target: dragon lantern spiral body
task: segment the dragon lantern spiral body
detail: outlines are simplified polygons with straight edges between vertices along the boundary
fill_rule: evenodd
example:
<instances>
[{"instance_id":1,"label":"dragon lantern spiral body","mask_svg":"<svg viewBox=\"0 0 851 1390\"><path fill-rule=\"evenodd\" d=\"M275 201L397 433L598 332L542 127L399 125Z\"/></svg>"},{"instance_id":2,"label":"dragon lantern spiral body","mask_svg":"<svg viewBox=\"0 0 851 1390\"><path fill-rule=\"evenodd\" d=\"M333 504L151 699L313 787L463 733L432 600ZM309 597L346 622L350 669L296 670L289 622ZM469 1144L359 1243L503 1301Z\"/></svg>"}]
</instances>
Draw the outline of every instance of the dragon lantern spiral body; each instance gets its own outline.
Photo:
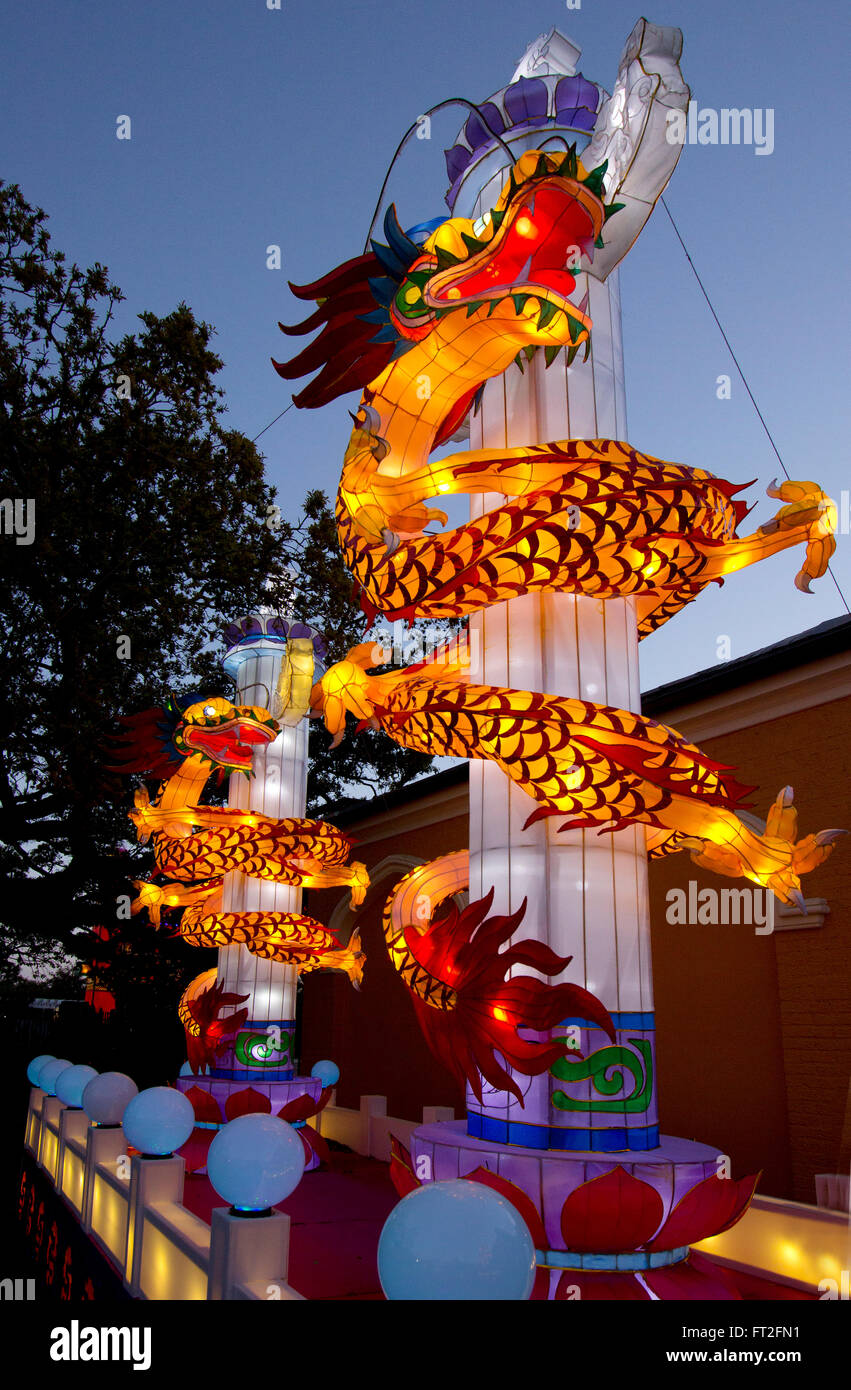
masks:
<instances>
[{"instance_id":1,"label":"dragon lantern spiral body","mask_svg":"<svg viewBox=\"0 0 851 1390\"><path fill-rule=\"evenodd\" d=\"M319 306L289 333L322 332L290 363L273 365L286 380L317 373L293 401L315 408L356 387L363 393L344 460L336 510L340 544L368 618L456 618L529 592L558 590L603 599L634 595L641 637L661 626L711 582L797 543L806 547L798 588L824 573L834 547L835 507L814 482L786 482L767 491L784 504L774 518L746 536L737 534L748 508L734 496L742 487L608 439L573 440L431 458L476 404L484 383L543 350L548 365L563 348L570 360L591 342L587 305L571 302L579 256L601 245L605 222L619 207L603 203L605 165L587 171L572 149L564 155L529 151L515 164L494 209L476 222L451 217L419 245L401 230L392 206L383 224L387 241L294 294ZM434 754L493 760L538 803L530 817L560 815L564 828L644 825L651 857L687 848L695 861L725 875L747 877L786 900L800 900L800 875L825 860L839 831L824 831L799 841L791 788L783 789L771 809L764 835L751 830L736 813L747 788L674 730L633 713L576 699L472 684L463 643L452 643L430 663L375 676L375 647L368 642L328 669L313 690L312 704L339 742L349 713L406 746ZM518 1092L493 1053L530 1075L551 1064L551 1048L520 1040L519 1026L545 1030L566 1014L565 988L523 977L525 998L503 977L510 966L521 963L553 975L567 964L539 943L521 942L499 952L520 918L483 920L482 903L435 921L431 911L466 882L466 853L416 871L416 893L408 875L389 901L384 928L392 961L414 994L432 1045L479 1089L477 1069L496 1084ZM448 520L432 502L457 494L497 494L502 500L482 517L452 530L425 531ZM610 1025L603 1006L582 991L573 1011Z\"/></svg>"},{"instance_id":2,"label":"dragon lantern spiral body","mask_svg":"<svg viewBox=\"0 0 851 1390\"><path fill-rule=\"evenodd\" d=\"M302 973L322 967L343 970L356 986L362 979L364 957L357 932L344 947L334 933L307 915L269 910L234 912L222 911L224 875L235 870L252 878L295 886L349 886L353 908L362 903L369 881L363 864L349 861L350 841L327 822L296 818L272 818L262 813L200 804L207 783L215 772L250 775L253 749L271 742L279 727L266 710L255 706L235 706L221 696L182 705L172 696L165 706L124 719L125 736L116 742L122 759L111 770L165 776L152 803L144 786L136 791L133 819L140 843L152 842L156 881L135 883L139 893L130 907L134 914L146 909L151 921L159 927L165 915L181 913L176 932L192 947L242 945L259 958L290 964ZM245 1011L220 1020L220 1009L240 1003L246 996L222 993L209 970L188 985L179 1004L193 1068L212 1062L225 1037L244 1021Z\"/></svg>"}]
</instances>

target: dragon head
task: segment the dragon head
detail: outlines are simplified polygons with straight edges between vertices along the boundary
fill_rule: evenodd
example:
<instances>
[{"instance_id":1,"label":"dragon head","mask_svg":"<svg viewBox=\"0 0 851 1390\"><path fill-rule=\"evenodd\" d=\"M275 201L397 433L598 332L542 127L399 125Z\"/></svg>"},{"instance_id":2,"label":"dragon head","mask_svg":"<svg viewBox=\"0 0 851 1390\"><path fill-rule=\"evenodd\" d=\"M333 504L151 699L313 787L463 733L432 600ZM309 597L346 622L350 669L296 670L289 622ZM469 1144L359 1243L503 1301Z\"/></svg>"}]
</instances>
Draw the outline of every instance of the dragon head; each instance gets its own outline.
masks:
<instances>
[{"instance_id":1,"label":"dragon head","mask_svg":"<svg viewBox=\"0 0 851 1390\"><path fill-rule=\"evenodd\" d=\"M603 203L604 164L588 173L572 148L556 153L529 151L516 162L493 209L480 219L447 218L421 246L402 231L392 204L384 218L386 245L373 240L371 252L349 261L312 285L290 287L298 298L317 301L318 309L300 324L281 329L291 335L323 328L318 338L288 363L272 362L281 377L292 380L320 368L317 376L293 400L297 406L316 408L353 389L368 387L391 362L413 349L437 330L444 340L453 336L444 323L452 315L455 322L480 314L483 321L500 311L490 337L511 340L515 354L531 355L539 346L547 349L548 360L565 345L571 359L582 342L588 341L591 324L583 308L570 302L581 255L592 256L607 218L621 205ZM507 364L493 363L492 376Z\"/></svg>"},{"instance_id":2,"label":"dragon head","mask_svg":"<svg viewBox=\"0 0 851 1390\"><path fill-rule=\"evenodd\" d=\"M523 347L552 347L554 351L567 343L573 350L588 339L591 323L583 308L571 303L582 254L591 257L605 221L617 205L606 206L600 197L605 166L588 175L572 149L563 155L531 151L516 162L494 208L476 221L452 217L432 233L387 306L389 319L401 337L417 341L445 316L463 311L466 319L484 308L490 317L501 305L499 332L503 332L506 314L514 320L513 327Z\"/></svg>"},{"instance_id":3,"label":"dragon head","mask_svg":"<svg viewBox=\"0 0 851 1390\"><path fill-rule=\"evenodd\" d=\"M222 696L198 698L195 691L189 698L170 693L163 705L121 718L122 733L110 740L113 756L121 759L107 766L107 770L124 774L139 773L169 777L188 755L198 755L221 771L242 771L250 776L252 748L270 743L279 733L279 726L266 709L254 706L235 706ZM144 809L138 797L136 811Z\"/></svg>"},{"instance_id":4,"label":"dragon head","mask_svg":"<svg viewBox=\"0 0 851 1390\"><path fill-rule=\"evenodd\" d=\"M241 771L250 776L253 748L270 743L278 735L279 727L266 710L255 706L236 706L223 697L217 696L186 706L172 736L175 748L188 755L198 755L215 767L231 772Z\"/></svg>"}]
</instances>

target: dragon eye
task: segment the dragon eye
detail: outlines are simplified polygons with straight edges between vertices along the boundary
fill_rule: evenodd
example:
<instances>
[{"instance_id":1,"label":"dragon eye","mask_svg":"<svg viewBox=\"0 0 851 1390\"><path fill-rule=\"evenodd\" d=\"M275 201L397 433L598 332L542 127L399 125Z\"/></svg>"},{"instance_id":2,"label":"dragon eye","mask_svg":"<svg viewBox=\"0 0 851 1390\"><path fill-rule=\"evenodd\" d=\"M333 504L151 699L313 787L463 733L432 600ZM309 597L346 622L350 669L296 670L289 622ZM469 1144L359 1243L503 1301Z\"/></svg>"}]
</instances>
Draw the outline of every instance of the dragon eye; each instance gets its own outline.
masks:
<instances>
[{"instance_id":1,"label":"dragon eye","mask_svg":"<svg viewBox=\"0 0 851 1390\"><path fill-rule=\"evenodd\" d=\"M216 712L215 707L211 705L206 705L203 711L204 715L210 717L215 716Z\"/></svg>"}]
</instances>

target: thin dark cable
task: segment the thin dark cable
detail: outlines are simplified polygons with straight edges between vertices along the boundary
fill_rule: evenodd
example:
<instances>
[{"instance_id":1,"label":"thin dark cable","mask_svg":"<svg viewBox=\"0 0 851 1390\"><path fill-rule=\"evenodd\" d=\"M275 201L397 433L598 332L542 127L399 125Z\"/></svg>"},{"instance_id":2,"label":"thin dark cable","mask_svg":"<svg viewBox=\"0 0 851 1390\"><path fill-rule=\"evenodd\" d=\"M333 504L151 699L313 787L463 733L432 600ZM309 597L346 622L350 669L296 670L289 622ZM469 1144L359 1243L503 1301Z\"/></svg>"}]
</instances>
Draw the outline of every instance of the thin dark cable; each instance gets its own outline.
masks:
<instances>
[{"instance_id":1,"label":"thin dark cable","mask_svg":"<svg viewBox=\"0 0 851 1390\"><path fill-rule=\"evenodd\" d=\"M787 479L790 480L790 476L769 429L756 401L727 335L720 321L681 235L664 197L661 201L707 304L731 356L773 450Z\"/></svg>"},{"instance_id":2,"label":"thin dark cable","mask_svg":"<svg viewBox=\"0 0 851 1390\"><path fill-rule=\"evenodd\" d=\"M479 106L465 98L458 97L444 100L431 107L414 122L405 134L399 144L388 167L379 195L364 247L364 255L368 250L386 189L396 161L410 137L417 128L423 116L430 116L448 106L461 104L476 112L486 129L502 146L513 164L514 156L510 148L498 133L493 129ZM255 436L251 442L255 442L292 407L293 401Z\"/></svg>"},{"instance_id":3,"label":"thin dark cable","mask_svg":"<svg viewBox=\"0 0 851 1390\"><path fill-rule=\"evenodd\" d=\"M477 104L461 97L445 99L431 107L419 117L409 128L399 143L388 167L386 176L382 185L364 246L364 255L368 250L387 186L395 164L404 147L425 115L429 117L445 107L462 104L478 115L488 133L494 137L506 152L512 165L515 161L515 156L501 136L492 127Z\"/></svg>"},{"instance_id":4,"label":"thin dark cable","mask_svg":"<svg viewBox=\"0 0 851 1390\"><path fill-rule=\"evenodd\" d=\"M733 348L686 246L678 227L664 197L660 200L736 368L774 453L787 480L792 480ZM419 123L419 118L406 133L393 156L380 192L365 246L365 251L368 247L387 185L395 163L405 144ZM510 149L491 127L478 106L464 98L451 98L437 104L423 115L430 115L448 105L463 104L476 111L486 128L500 143L513 161L513 155ZM828 564L828 571L846 611L851 615L851 608L833 571ZM293 407L292 401L252 439L253 443L258 439Z\"/></svg>"},{"instance_id":5,"label":"thin dark cable","mask_svg":"<svg viewBox=\"0 0 851 1390\"><path fill-rule=\"evenodd\" d=\"M405 134L397 147L389 166L381 188L364 247L364 255L368 250L372 236L389 180L396 162L409 138L417 128L423 116L430 116L448 106L461 104L476 112L486 129L502 146L513 164L514 156L510 148L498 133L491 126L479 106L465 98L458 97L444 100L431 107L414 122ZM293 401L288 406L255 436L251 442L255 442L292 407Z\"/></svg>"},{"instance_id":6,"label":"thin dark cable","mask_svg":"<svg viewBox=\"0 0 851 1390\"><path fill-rule=\"evenodd\" d=\"M251 442L255 442L274 424L294 405L292 400L285 408L256 435L253 438Z\"/></svg>"},{"instance_id":7,"label":"thin dark cable","mask_svg":"<svg viewBox=\"0 0 851 1390\"><path fill-rule=\"evenodd\" d=\"M664 197L660 198L662 204L710 311L723 339L762 426L787 480L791 481L789 473L751 389L742 368L685 244L678 227ZM851 610L836 576L828 564L828 571L834 583L841 600L847 612L851 615Z\"/></svg>"}]
</instances>

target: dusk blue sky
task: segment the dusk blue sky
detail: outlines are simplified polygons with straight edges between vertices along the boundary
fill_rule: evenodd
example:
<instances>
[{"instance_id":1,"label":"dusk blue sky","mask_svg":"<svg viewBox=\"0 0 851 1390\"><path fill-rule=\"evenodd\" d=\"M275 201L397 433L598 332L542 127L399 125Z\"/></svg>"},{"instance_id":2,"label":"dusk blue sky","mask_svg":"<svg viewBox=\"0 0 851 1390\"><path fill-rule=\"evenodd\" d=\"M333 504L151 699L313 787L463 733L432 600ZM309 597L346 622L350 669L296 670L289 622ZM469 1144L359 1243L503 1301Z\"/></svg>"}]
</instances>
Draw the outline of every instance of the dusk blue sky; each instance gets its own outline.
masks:
<instances>
[{"instance_id":1,"label":"dusk blue sky","mask_svg":"<svg viewBox=\"0 0 851 1390\"><path fill-rule=\"evenodd\" d=\"M480 101L509 81L520 56L535 36L555 25L583 49L579 69L611 90L623 44L640 14L637 0L582 0L578 10L551 0L426 0L425 4L283 2L280 10L267 10L266 0L146 0L86 0L85 4L7 5L4 16L4 119L0 139L0 175L48 212L54 242L81 265L100 260L126 295L118 327L129 332L143 309L166 314L181 298L216 328L231 426L254 436L287 405L290 393L268 362L288 349L275 324L304 316L286 281L306 282L361 250L381 184L399 139L422 110L452 95ZM683 71L700 106L774 109L775 152L759 157L752 147L687 146L665 195L793 478L815 479L836 497L849 485L847 222L847 5L766 0L682 0L652 6L647 18L684 30ZM777 509L763 490L780 469L661 207L621 266L630 442L640 450L756 484L748 494L755 525ZM799 552L787 552L710 590L641 647L644 688L715 664L719 637L727 635L734 658L845 612L829 575L808 599L793 587ZM308 485L335 492L354 396L318 412L292 410L259 441L284 514L295 518ZM457 108L434 118L431 141L412 140L394 169L388 192L405 227L446 213L444 154L466 116ZM851 595L851 537L843 535L832 569ZM733 375L732 400L716 399L716 377ZM269 244L282 246L283 270L265 268ZM132 140L115 139L120 114L132 117Z\"/></svg>"}]
</instances>

